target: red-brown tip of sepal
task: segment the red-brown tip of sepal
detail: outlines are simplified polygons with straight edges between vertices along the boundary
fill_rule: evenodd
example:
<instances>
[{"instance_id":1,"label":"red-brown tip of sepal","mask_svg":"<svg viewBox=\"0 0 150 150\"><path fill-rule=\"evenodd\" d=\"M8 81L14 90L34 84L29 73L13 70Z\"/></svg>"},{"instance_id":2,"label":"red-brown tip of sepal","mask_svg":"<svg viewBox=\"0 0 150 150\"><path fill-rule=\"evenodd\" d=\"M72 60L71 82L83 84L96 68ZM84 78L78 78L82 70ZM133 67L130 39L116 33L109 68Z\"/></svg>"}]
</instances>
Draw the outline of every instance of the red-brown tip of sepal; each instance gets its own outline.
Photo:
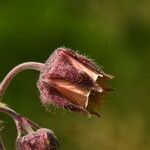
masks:
<instances>
[{"instance_id":1,"label":"red-brown tip of sepal","mask_svg":"<svg viewBox=\"0 0 150 150\"><path fill-rule=\"evenodd\" d=\"M103 95L106 95L109 91L113 90L107 85L108 80L114 79L113 78L113 77L104 73L95 63L86 57L81 55L78 53L73 51L73 50L66 48L57 48L51 55L45 63L45 65L42 72L41 71L40 77L37 84L40 92L40 96L42 103L46 106L53 104L60 107L74 111L80 112L84 114L94 114L98 116L99 116L97 112L96 113L96 109L100 107L102 103Z\"/></svg>"},{"instance_id":2,"label":"red-brown tip of sepal","mask_svg":"<svg viewBox=\"0 0 150 150\"><path fill-rule=\"evenodd\" d=\"M39 129L35 132L29 133L26 135L18 139L16 143L17 149L18 150L58 150L59 144L57 139L52 131L48 129L42 128Z\"/></svg>"}]
</instances>

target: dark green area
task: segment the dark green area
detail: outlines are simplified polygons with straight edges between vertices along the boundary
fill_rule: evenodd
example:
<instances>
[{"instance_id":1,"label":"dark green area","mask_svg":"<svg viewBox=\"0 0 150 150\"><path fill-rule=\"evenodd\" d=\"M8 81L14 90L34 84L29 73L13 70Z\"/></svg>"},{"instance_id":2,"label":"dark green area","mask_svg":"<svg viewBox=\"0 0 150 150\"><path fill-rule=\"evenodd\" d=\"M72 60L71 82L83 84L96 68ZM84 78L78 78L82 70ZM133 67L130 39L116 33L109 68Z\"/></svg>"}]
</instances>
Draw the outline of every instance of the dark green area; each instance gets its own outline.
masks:
<instances>
[{"instance_id":1,"label":"dark green area","mask_svg":"<svg viewBox=\"0 0 150 150\"><path fill-rule=\"evenodd\" d=\"M0 0L0 79L2 80L10 69L20 63L27 61L39 61L44 62L57 47L63 46L71 48L89 56L95 60L103 68L105 72L112 74L117 78L110 83L116 90L109 95L101 111L101 118L92 117L91 119L76 113L69 112L55 108L51 108L51 112L46 112L40 101L38 91L36 87L36 83L39 74L35 71L26 71L20 74L13 80L4 97L3 101L18 112L38 123L40 126L53 129L61 144L60 149L65 150L143 150L148 150L150 147L150 95L149 93L150 75L150 1L148 0L102 0L62 0L58 1L46 0L45 1L39 0ZM13 150L15 146L16 130L13 121L5 115L1 113L0 120L4 120L4 128L2 132L3 140L8 150Z\"/></svg>"}]
</instances>

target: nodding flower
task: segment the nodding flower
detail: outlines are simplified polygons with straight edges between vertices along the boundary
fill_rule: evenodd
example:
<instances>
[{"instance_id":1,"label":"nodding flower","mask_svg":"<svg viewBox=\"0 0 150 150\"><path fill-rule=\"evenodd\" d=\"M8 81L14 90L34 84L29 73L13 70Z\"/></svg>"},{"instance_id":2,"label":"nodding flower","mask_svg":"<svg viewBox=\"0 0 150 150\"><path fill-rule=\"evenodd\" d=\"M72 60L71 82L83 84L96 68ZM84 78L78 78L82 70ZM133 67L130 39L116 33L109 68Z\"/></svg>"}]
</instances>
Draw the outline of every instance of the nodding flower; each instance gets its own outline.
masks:
<instances>
[{"instance_id":1,"label":"nodding flower","mask_svg":"<svg viewBox=\"0 0 150 150\"><path fill-rule=\"evenodd\" d=\"M0 102L0 112L4 112L5 113L13 118L16 124L17 132L18 130L18 135L16 141L16 149L19 150L58 150L59 144L59 143L57 139L52 130L47 129L39 127L38 125L27 118L17 113L13 110L11 109L3 103ZM1 136L0 138L0 150L4 150L5 149L1 139Z\"/></svg>"},{"instance_id":2,"label":"nodding flower","mask_svg":"<svg viewBox=\"0 0 150 150\"><path fill-rule=\"evenodd\" d=\"M53 52L45 63L35 62L26 62L18 65L11 70L6 76L0 84L0 101L8 86L13 78L19 73L24 70L29 69L33 69L41 72L37 84L38 88L40 92L40 97L43 105L47 107L52 104L59 107L76 112L88 115L94 114L100 116L97 112L97 109L102 106L104 96L113 89L107 85L108 80L114 79L113 77L107 74L100 68L90 59L70 49L66 48L58 48ZM57 139L52 130L46 129L40 127L30 120L21 115L17 113L6 105L0 102L0 112L3 112L11 116L14 120L17 128L18 134L16 142L16 150L57 150L59 146L59 143ZM0 137L0 150L5 148Z\"/></svg>"},{"instance_id":3,"label":"nodding flower","mask_svg":"<svg viewBox=\"0 0 150 150\"><path fill-rule=\"evenodd\" d=\"M17 143L17 150L57 150L59 146L57 139L54 135L52 131L48 129L42 128L39 129L35 132L28 133L28 134L20 138L18 138Z\"/></svg>"},{"instance_id":4,"label":"nodding flower","mask_svg":"<svg viewBox=\"0 0 150 150\"><path fill-rule=\"evenodd\" d=\"M112 90L107 84L107 81L114 78L112 76L105 73L91 60L70 49L64 48L57 48L51 55L45 63L45 64L41 73L40 72L40 77L37 84L40 91L40 95L42 103L46 106L53 104L59 107L60 107L73 111L80 112L84 114L94 114L98 116L97 109L101 106L103 98L108 92Z\"/></svg>"},{"instance_id":5,"label":"nodding flower","mask_svg":"<svg viewBox=\"0 0 150 150\"><path fill-rule=\"evenodd\" d=\"M59 143L53 131L48 129L39 127L39 126L30 120L26 118L25 117L20 115L20 117L19 115L16 121L16 124L18 132L18 136L16 142L16 149L19 150L58 150L59 144Z\"/></svg>"}]
</instances>

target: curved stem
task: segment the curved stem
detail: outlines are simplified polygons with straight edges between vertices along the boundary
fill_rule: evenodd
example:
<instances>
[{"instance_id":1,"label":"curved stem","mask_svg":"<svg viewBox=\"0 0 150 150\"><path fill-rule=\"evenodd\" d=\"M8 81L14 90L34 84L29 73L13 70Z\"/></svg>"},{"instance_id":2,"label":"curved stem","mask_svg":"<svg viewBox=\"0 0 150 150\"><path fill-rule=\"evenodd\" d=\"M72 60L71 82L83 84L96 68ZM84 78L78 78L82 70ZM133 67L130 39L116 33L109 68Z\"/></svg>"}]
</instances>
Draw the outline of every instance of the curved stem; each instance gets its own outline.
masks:
<instances>
[{"instance_id":1,"label":"curved stem","mask_svg":"<svg viewBox=\"0 0 150 150\"><path fill-rule=\"evenodd\" d=\"M31 69L36 70L41 72L44 66L44 65L43 63L33 62L26 62L21 64L20 64L11 70L6 76L0 84L0 99L1 99L6 89L10 83L13 78L19 73L24 70Z\"/></svg>"},{"instance_id":2,"label":"curved stem","mask_svg":"<svg viewBox=\"0 0 150 150\"><path fill-rule=\"evenodd\" d=\"M7 114L12 117L15 121L19 118L20 114L17 113L13 110L7 107L1 106L0 107L0 112L3 112Z\"/></svg>"},{"instance_id":3,"label":"curved stem","mask_svg":"<svg viewBox=\"0 0 150 150\"><path fill-rule=\"evenodd\" d=\"M27 118L19 114L13 110L6 106L4 106L6 105L0 102L0 112L3 112L7 114L12 117L15 122L18 133L18 138L21 137L22 132L31 133L35 131L31 128L33 127L38 129L39 128L40 128L38 125Z\"/></svg>"},{"instance_id":4,"label":"curved stem","mask_svg":"<svg viewBox=\"0 0 150 150\"><path fill-rule=\"evenodd\" d=\"M6 113L8 115L12 117L16 125L16 127L18 131L18 135L21 135L20 128L18 126L19 123L17 122L19 122L20 114L16 113L15 111L11 109L6 106L4 106L6 105L0 102L0 112ZM1 149L0 148L0 150L1 150Z\"/></svg>"}]
</instances>

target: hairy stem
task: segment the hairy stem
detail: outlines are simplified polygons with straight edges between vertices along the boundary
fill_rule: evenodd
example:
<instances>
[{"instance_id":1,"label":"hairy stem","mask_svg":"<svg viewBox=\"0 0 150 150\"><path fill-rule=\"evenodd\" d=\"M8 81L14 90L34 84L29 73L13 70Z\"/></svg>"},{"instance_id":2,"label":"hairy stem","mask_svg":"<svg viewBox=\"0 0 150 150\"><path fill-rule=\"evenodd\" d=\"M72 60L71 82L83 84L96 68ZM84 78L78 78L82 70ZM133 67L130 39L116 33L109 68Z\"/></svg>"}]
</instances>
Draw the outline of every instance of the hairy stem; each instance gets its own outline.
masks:
<instances>
[{"instance_id":1,"label":"hairy stem","mask_svg":"<svg viewBox=\"0 0 150 150\"><path fill-rule=\"evenodd\" d=\"M15 120L17 120L18 119L20 115L13 110L5 106L1 106L0 104L0 112L3 112L7 114L13 118Z\"/></svg>"},{"instance_id":2,"label":"hairy stem","mask_svg":"<svg viewBox=\"0 0 150 150\"><path fill-rule=\"evenodd\" d=\"M36 70L41 72L43 68L44 64L43 63L35 62L26 62L21 64L20 64L11 70L6 76L0 84L0 99L2 98L3 94L4 94L6 89L10 83L13 78L19 73L24 70L31 69Z\"/></svg>"},{"instance_id":3,"label":"hairy stem","mask_svg":"<svg viewBox=\"0 0 150 150\"><path fill-rule=\"evenodd\" d=\"M17 138L21 137L21 135L23 132L30 133L34 132L33 128L39 129L40 127L38 125L27 118L19 114L5 105L5 104L0 102L0 112L6 113L8 115L12 117L15 122L18 133L18 137Z\"/></svg>"}]
</instances>

